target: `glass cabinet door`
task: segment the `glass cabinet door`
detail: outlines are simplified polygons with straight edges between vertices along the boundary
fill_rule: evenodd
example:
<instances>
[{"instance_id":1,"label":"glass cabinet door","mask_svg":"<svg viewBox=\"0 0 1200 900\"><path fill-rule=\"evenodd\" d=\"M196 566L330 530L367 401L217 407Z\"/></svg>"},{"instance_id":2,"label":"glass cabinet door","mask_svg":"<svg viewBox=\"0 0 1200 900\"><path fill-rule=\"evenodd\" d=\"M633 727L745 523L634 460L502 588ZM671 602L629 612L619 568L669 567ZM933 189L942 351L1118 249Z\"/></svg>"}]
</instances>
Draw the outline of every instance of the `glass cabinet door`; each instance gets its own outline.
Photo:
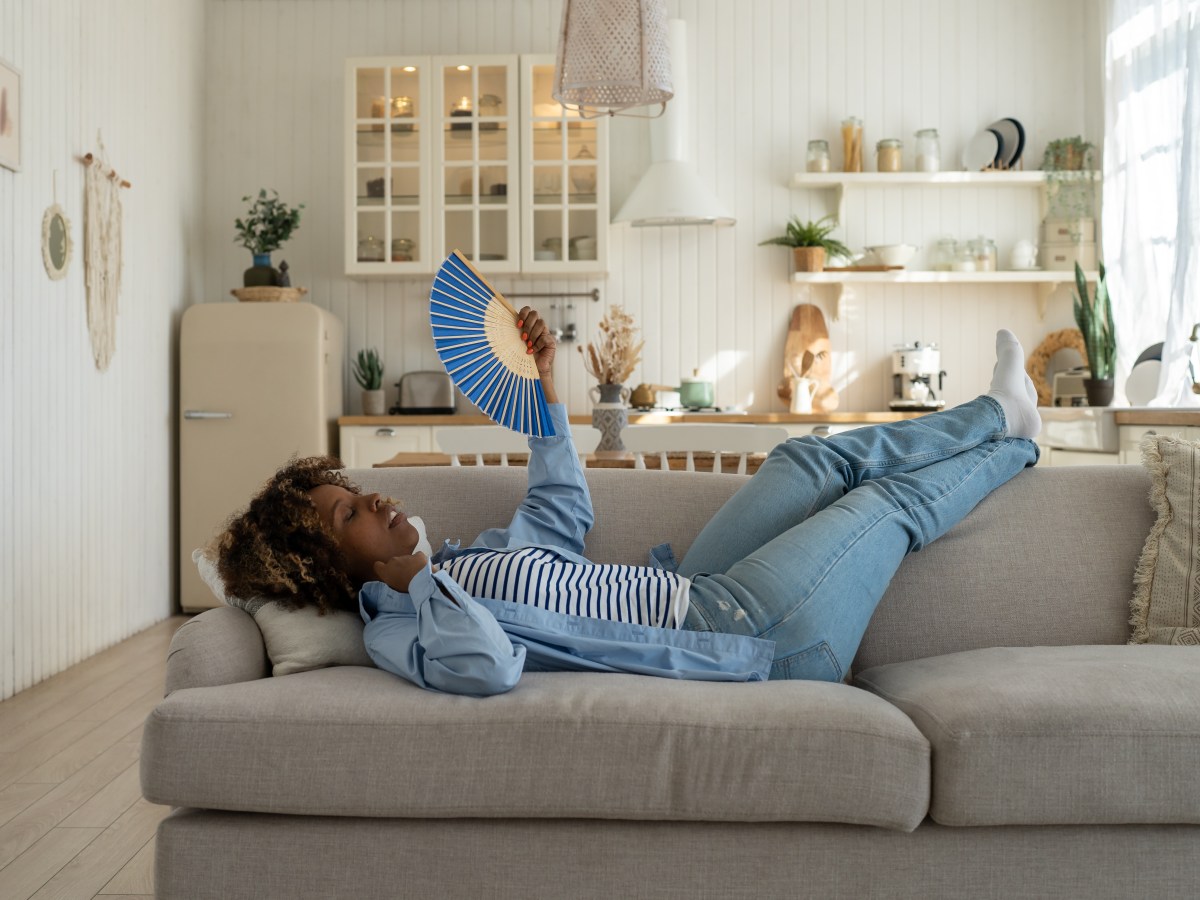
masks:
<instances>
[{"instance_id":1,"label":"glass cabinet door","mask_svg":"<svg viewBox=\"0 0 1200 900\"><path fill-rule=\"evenodd\" d=\"M515 56L435 57L436 85L434 92L435 151L434 188L438 196L434 241L438 256L436 263L457 249L486 272L511 272L520 270L519 167L519 144L517 130L517 69Z\"/></svg>"},{"instance_id":2,"label":"glass cabinet door","mask_svg":"<svg viewBox=\"0 0 1200 900\"><path fill-rule=\"evenodd\" d=\"M346 272L352 274L388 274L432 271L432 253L428 172L430 167L429 129L423 125L430 92L429 60L348 59L346 72L348 99L347 187Z\"/></svg>"},{"instance_id":3,"label":"glass cabinet door","mask_svg":"<svg viewBox=\"0 0 1200 900\"><path fill-rule=\"evenodd\" d=\"M608 213L608 177L607 117L586 120L564 109L551 95L554 70L554 56L522 56L522 140L523 174L522 269L535 272L587 272L604 270L607 253Z\"/></svg>"}]
</instances>

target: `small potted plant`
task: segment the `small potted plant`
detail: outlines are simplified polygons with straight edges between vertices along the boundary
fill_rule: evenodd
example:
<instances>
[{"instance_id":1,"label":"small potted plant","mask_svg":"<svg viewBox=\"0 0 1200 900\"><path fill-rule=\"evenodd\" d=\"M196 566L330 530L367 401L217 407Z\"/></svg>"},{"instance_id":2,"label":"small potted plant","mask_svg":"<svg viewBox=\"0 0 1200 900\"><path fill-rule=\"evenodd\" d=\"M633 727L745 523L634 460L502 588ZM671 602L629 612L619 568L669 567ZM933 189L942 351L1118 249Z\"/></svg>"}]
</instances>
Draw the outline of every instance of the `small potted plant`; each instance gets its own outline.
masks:
<instances>
[{"instance_id":1,"label":"small potted plant","mask_svg":"<svg viewBox=\"0 0 1200 900\"><path fill-rule=\"evenodd\" d=\"M1090 378L1083 380L1089 406L1104 407L1111 403L1113 395L1116 352L1116 337L1104 265L1100 264L1094 297L1089 296L1086 278L1080 266L1075 263L1075 276L1078 293L1074 298L1074 317L1083 336L1086 349Z\"/></svg>"},{"instance_id":2,"label":"small potted plant","mask_svg":"<svg viewBox=\"0 0 1200 900\"><path fill-rule=\"evenodd\" d=\"M828 216L816 221L803 222L794 215L787 225L785 234L763 241L760 245L779 245L793 248L795 272L821 272L824 268L826 256L835 257L849 257L852 253L843 243L829 236L837 226L837 222Z\"/></svg>"},{"instance_id":3,"label":"small potted plant","mask_svg":"<svg viewBox=\"0 0 1200 900\"><path fill-rule=\"evenodd\" d=\"M1043 171L1080 171L1092 168L1095 145L1078 136L1072 137L1053 140L1046 145L1043 160Z\"/></svg>"},{"instance_id":4,"label":"small potted plant","mask_svg":"<svg viewBox=\"0 0 1200 900\"><path fill-rule=\"evenodd\" d=\"M261 189L244 218L235 219L236 241L252 252L254 265L245 271L243 282L245 287L274 286L279 285L279 272L271 266L270 254L288 240L300 223L302 204L297 207L289 207L279 199L278 191L272 190L269 198L266 189ZM243 196L243 202L251 201L251 196Z\"/></svg>"},{"instance_id":5,"label":"small potted plant","mask_svg":"<svg viewBox=\"0 0 1200 900\"><path fill-rule=\"evenodd\" d=\"M362 405L364 415L373 416L383 415L385 411L384 391L382 387L382 379L384 372L383 363L374 347L359 351L353 365L353 371L356 380L362 389Z\"/></svg>"}]
</instances>

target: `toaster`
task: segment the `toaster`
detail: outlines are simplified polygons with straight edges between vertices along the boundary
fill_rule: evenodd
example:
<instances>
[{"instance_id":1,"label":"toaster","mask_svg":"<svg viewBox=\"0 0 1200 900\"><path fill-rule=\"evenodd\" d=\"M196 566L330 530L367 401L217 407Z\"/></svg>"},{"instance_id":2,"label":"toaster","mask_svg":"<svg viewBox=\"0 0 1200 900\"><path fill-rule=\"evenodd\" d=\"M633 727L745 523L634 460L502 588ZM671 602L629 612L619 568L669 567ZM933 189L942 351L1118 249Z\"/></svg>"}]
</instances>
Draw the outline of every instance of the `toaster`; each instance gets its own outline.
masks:
<instances>
[{"instance_id":1,"label":"toaster","mask_svg":"<svg viewBox=\"0 0 1200 900\"><path fill-rule=\"evenodd\" d=\"M422 414L453 414L456 408L454 385L447 373L440 371L417 371L404 374L397 383L399 390L399 398L397 406L393 408L392 413L413 415Z\"/></svg>"}]
</instances>

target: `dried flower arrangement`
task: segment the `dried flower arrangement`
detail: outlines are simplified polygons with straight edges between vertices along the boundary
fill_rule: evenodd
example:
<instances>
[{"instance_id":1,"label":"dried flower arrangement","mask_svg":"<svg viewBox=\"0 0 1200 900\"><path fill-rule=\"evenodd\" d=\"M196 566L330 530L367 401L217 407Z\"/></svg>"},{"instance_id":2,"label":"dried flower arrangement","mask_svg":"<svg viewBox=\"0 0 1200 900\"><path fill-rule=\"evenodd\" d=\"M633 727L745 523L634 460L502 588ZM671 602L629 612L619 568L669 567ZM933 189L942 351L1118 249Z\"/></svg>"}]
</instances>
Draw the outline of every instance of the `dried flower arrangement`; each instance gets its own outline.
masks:
<instances>
[{"instance_id":1,"label":"dried flower arrangement","mask_svg":"<svg viewBox=\"0 0 1200 900\"><path fill-rule=\"evenodd\" d=\"M620 305L613 305L598 325L601 335L598 343L588 342L586 349L582 346L578 349L583 356L585 369L602 384L624 384L640 360L644 341L637 341L637 330L632 316L625 312Z\"/></svg>"}]
</instances>

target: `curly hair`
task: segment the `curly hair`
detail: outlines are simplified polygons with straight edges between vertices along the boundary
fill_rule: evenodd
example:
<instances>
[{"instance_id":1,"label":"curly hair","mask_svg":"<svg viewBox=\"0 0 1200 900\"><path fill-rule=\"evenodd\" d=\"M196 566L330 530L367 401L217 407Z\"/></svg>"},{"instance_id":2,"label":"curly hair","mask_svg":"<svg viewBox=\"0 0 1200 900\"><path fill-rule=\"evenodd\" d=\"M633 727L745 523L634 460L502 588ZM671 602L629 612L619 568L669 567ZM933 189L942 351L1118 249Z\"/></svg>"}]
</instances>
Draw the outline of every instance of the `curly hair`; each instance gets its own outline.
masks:
<instances>
[{"instance_id":1,"label":"curly hair","mask_svg":"<svg viewBox=\"0 0 1200 900\"><path fill-rule=\"evenodd\" d=\"M310 457L291 460L264 485L245 511L232 517L214 543L218 569L228 594L239 598L264 597L289 608L315 604L320 615L338 609L357 611L357 589L346 573L347 563L331 531L321 519L308 491L320 485L333 484L359 494L360 490L339 472L344 465L335 457Z\"/></svg>"}]
</instances>

